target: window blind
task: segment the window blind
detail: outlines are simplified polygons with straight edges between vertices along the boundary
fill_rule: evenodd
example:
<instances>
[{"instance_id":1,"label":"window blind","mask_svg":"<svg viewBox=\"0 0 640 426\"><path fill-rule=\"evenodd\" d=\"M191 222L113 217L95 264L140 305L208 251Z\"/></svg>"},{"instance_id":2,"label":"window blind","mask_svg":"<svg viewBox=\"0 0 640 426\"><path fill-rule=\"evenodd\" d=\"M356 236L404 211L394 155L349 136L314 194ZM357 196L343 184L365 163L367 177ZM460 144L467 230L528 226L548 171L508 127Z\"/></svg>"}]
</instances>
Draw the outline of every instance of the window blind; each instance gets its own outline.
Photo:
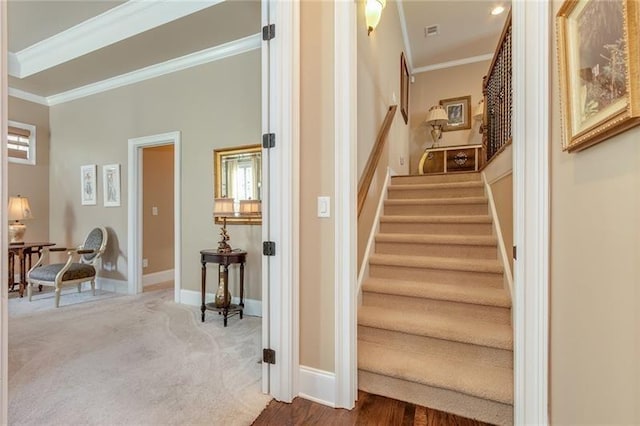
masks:
<instances>
[{"instance_id":1,"label":"window blind","mask_svg":"<svg viewBox=\"0 0 640 426\"><path fill-rule=\"evenodd\" d=\"M10 157L28 160L29 158L29 149L31 132L26 129L9 126L8 138L8 142L7 146L8 150L8 156Z\"/></svg>"}]
</instances>

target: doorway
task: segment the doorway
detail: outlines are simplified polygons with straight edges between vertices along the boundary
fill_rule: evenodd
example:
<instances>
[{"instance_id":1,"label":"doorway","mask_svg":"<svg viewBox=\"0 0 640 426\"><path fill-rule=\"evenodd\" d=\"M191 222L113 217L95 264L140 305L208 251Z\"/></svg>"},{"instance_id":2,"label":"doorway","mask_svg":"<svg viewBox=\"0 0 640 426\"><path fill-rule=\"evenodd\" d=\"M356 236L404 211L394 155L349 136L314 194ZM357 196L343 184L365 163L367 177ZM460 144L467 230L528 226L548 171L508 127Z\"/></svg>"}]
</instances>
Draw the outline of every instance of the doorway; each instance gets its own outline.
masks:
<instances>
[{"instance_id":1,"label":"doorway","mask_svg":"<svg viewBox=\"0 0 640 426\"><path fill-rule=\"evenodd\" d=\"M180 193L181 186L180 131L129 139L129 177L128 224L131 236L128 241L129 265L128 277L130 277L128 287L129 294L137 294L142 292L146 281L148 285L158 284L174 279L174 302L180 303L181 228ZM167 162L172 166L172 179L168 179L166 170ZM153 180L158 185L148 185L145 189L145 177L149 180ZM147 252L145 252L145 225L147 229ZM167 197L168 188L173 193L173 197ZM150 173L145 175L145 164L147 165ZM154 234L153 230L157 231L162 227L166 228ZM151 256L156 264L148 262ZM148 267L150 272L143 273Z\"/></svg>"}]
</instances>

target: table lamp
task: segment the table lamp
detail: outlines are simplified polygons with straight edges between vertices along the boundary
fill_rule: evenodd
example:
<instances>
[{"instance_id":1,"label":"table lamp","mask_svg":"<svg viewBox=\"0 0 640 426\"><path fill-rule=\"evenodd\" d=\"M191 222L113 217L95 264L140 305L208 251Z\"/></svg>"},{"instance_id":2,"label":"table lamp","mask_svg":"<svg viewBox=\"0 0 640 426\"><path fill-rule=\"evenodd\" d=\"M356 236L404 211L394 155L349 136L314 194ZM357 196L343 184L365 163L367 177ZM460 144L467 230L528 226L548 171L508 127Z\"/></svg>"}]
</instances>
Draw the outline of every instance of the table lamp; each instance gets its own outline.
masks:
<instances>
[{"instance_id":1,"label":"table lamp","mask_svg":"<svg viewBox=\"0 0 640 426\"><path fill-rule=\"evenodd\" d=\"M20 220L32 219L31 209L27 198L19 195L15 197L10 197L8 207L9 231L10 243L24 243L24 235L26 231L26 226Z\"/></svg>"},{"instance_id":2,"label":"table lamp","mask_svg":"<svg viewBox=\"0 0 640 426\"><path fill-rule=\"evenodd\" d=\"M223 217L223 226L220 231L221 239L218 244L217 253L230 253L232 249L228 242L230 238L226 229L226 220L228 216L232 216L235 214L234 207L234 198L214 198L214 208L213 217Z\"/></svg>"},{"instance_id":3,"label":"table lamp","mask_svg":"<svg viewBox=\"0 0 640 426\"><path fill-rule=\"evenodd\" d=\"M436 147L438 141L442 135L442 127L448 123L448 116L446 111L443 106L439 105L435 105L430 108L427 116L426 123L432 126L431 135L433 140L433 144L431 148Z\"/></svg>"},{"instance_id":4,"label":"table lamp","mask_svg":"<svg viewBox=\"0 0 640 426\"><path fill-rule=\"evenodd\" d=\"M474 120L479 121L480 123L479 129L479 133L482 134L484 130L483 118L484 116L484 99L481 99L475 109L474 112L473 116Z\"/></svg>"},{"instance_id":5,"label":"table lamp","mask_svg":"<svg viewBox=\"0 0 640 426\"><path fill-rule=\"evenodd\" d=\"M239 200L239 210L241 216L250 218L253 216L258 216L261 212L261 200Z\"/></svg>"}]
</instances>

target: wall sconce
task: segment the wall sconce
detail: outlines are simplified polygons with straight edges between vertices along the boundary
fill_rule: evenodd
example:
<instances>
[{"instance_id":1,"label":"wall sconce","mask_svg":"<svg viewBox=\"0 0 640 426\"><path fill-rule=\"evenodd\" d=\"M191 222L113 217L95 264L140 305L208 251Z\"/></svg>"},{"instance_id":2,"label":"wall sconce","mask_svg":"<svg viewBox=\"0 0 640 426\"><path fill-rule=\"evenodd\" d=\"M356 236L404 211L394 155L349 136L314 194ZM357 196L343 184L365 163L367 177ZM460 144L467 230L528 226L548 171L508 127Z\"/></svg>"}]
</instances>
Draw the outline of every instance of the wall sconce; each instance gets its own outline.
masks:
<instances>
[{"instance_id":1,"label":"wall sconce","mask_svg":"<svg viewBox=\"0 0 640 426\"><path fill-rule=\"evenodd\" d=\"M226 229L226 221L227 217L235 215L234 206L234 198L214 198L214 206L213 217L223 217L223 226L220 231L221 239L218 243L217 253L230 253L232 249L228 242L230 239Z\"/></svg>"},{"instance_id":2,"label":"wall sconce","mask_svg":"<svg viewBox=\"0 0 640 426\"><path fill-rule=\"evenodd\" d=\"M382 11L386 5L386 0L365 0L365 14L368 36L376 28L381 18Z\"/></svg>"},{"instance_id":3,"label":"wall sconce","mask_svg":"<svg viewBox=\"0 0 640 426\"><path fill-rule=\"evenodd\" d=\"M437 146L437 141L441 138L442 134L442 127L448 123L448 116L443 106L439 105L435 105L430 108L427 116L426 123L432 126L431 134L433 141L432 148Z\"/></svg>"},{"instance_id":4,"label":"wall sconce","mask_svg":"<svg viewBox=\"0 0 640 426\"><path fill-rule=\"evenodd\" d=\"M29 203L28 198L19 196L14 197L10 197L8 208L8 219L11 221L9 225L9 231L10 243L24 243L24 235L26 231L26 225L20 222L22 220L33 219Z\"/></svg>"},{"instance_id":5,"label":"wall sconce","mask_svg":"<svg viewBox=\"0 0 640 426\"><path fill-rule=\"evenodd\" d=\"M484 131L484 125L483 121L484 113L484 99L481 99L475 109L473 115L474 120L481 122L479 128L479 132L481 135Z\"/></svg>"}]
</instances>

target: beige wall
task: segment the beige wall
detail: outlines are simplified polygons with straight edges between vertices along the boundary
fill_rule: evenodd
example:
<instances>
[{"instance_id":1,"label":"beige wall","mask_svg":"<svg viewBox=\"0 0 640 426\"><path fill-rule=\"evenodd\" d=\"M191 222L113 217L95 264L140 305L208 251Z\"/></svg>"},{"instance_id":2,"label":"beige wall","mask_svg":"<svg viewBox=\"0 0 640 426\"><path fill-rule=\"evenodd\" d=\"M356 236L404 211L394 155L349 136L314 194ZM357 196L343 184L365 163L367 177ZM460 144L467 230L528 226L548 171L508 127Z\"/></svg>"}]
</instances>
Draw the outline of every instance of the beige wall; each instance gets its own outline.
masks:
<instances>
[{"instance_id":1,"label":"beige wall","mask_svg":"<svg viewBox=\"0 0 640 426\"><path fill-rule=\"evenodd\" d=\"M143 273L147 274L174 269L174 145L169 145L154 147L143 148L143 205L142 209L143 219L143 259L147 259L149 266L143 269ZM157 215L153 215L154 206L157 210Z\"/></svg>"},{"instance_id":2,"label":"beige wall","mask_svg":"<svg viewBox=\"0 0 640 426\"><path fill-rule=\"evenodd\" d=\"M334 371L334 218L317 218L316 197L322 195L334 197L334 155L333 142L334 138L333 43L333 6L331 2L301 1L301 81L300 94L301 98L300 175L300 364L327 371Z\"/></svg>"},{"instance_id":3,"label":"beige wall","mask_svg":"<svg viewBox=\"0 0 640 426\"><path fill-rule=\"evenodd\" d=\"M400 111L400 56L404 49L399 17L395 1L388 2L377 28L368 37L364 17L364 2L359 0L357 14L357 63L358 121L357 129L358 135L357 157L358 177L361 176L389 106L397 104L398 108L387 140L389 155L387 163L396 174L408 174L409 138L409 126L405 123ZM414 90L410 84L410 92Z\"/></svg>"},{"instance_id":4,"label":"beige wall","mask_svg":"<svg viewBox=\"0 0 640 426\"><path fill-rule=\"evenodd\" d=\"M635 128L579 153L569 154L561 150L559 91L556 55L551 54L553 62L551 96L552 137L550 145L551 163L551 246L550 399L551 423L557 425L580 424L640 424L640 147L640 127ZM554 1L554 17L562 2Z\"/></svg>"},{"instance_id":5,"label":"beige wall","mask_svg":"<svg viewBox=\"0 0 640 426\"><path fill-rule=\"evenodd\" d=\"M487 73L491 61L483 61L475 63L421 73L415 75L415 83L411 86L410 111L410 122L411 126L410 139L411 173L417 173L419 161L424 149L431 146L433 142L430 134L431 128L425 122L428 111L431 106L439 104L439 100L471 95L471 114L482 97L482 79ZM443 132L442 137L439 141L439 146L450 146L482 143L481 136L479 132L479 123L472 120L471 129Z\"/></svg>"},{"instance_id":6,"label":"beige wall","mask_svg":"<svg viewBox=\"0 0 640 426\"><path fill-rule=\"evenodd\" d=\"M127 225L127 173L127 140L131 138L180 130L182 141L182 288L199 292L200 280L199 250L216 247L219 229L212 221L213 197L213 149L259 143L261 131L261 110L260 51L255 50L244 54L51 107L51 236L56 241L74 243L81 241L90 228L99 224L109 227L111 242L103 261L114 265L114 271L100 270L101 276L125 281L127 273L127 242L130 234ZM80 206L79 167L84 164L99 164L121 163L122 181L122 207L103 208L100 172L98 178L98 206ZM261 299L261 238L259 226L234 226L229 229L232 246L249 250L246 274L247 298ZM215 268L212 264L209 276L214 276Z\"/></svg>"},{"instance_id":7,"label":"beige wall","mask_svg":"<svg viewBox=\"0 0 640 426\"><path fill-rule=\"evenodd\" d=\"M8 111L8 119L19 122L36 126L36 165L27 165L8 162L8 196L21 195L28 198L34 218L23 222L28 227L25 236L25 241L49 241L49 125L49 107L9 96Z\"/></svg>"}]
</instances>

